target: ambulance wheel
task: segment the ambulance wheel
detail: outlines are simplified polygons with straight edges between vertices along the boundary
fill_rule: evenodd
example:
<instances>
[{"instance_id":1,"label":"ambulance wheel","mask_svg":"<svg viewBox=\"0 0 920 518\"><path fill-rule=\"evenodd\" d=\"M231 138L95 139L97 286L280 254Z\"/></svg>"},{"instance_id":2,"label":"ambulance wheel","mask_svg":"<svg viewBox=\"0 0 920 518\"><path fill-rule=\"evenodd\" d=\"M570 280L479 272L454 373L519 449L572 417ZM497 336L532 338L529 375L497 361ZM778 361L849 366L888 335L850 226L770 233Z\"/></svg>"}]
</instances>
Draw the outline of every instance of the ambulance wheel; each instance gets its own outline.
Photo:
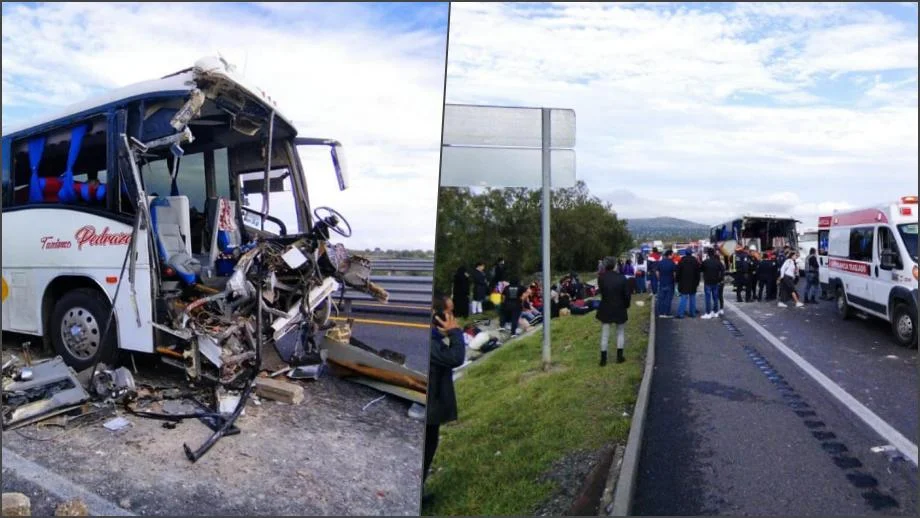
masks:
<instances>
[{"instance_id":1,"label":"ambulance wheel","mask_svg":"<svg viewBox=\"0 0 920 518\"><path fill-rule=\"evenodd\" d=\"M898 344L904 347L915 347L917 344L917 328L916 315L911 313L906 304L900 303L895 306L892 313L892 330Z\"/></svg>"},{"instance_id":2,"label":"ambulance wheel","mask_svg":"<svg viewBox=\"0 0 920 518\"><path fill-rule=\"evenodd\" d=\"M848 319L852 315L852 311L849 307L843 287L838 287L836 291L836 303L837 313L839 317L844 320Z\"/></svg>"},{"instance_id":3,"label":"ambulance wheel","mask_svg":"<svg viewBox=\"0 0 920 518\"><path fill-rule=\"evenodd\" d=\"M108 331L108 335L103 339L102 334L105 330L111 309L109 301L97 290L81 288L67 292L55 303L51 316L49 327L53 346L57 354L61 356L65 362L77 372L92 367L97 361L108 362L113 359L116 348L116 330L113 324Z\"/></svg>"}]
</instances>

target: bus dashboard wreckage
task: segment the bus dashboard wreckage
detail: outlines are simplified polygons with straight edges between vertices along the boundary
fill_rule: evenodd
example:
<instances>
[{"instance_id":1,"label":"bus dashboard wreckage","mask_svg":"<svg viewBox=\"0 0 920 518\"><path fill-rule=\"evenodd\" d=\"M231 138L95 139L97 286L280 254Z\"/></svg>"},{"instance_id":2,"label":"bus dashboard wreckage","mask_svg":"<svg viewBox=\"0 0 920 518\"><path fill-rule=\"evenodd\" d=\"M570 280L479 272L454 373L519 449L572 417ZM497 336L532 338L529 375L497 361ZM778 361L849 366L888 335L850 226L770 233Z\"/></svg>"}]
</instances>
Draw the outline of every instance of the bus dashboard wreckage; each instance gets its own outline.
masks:
<instances>
[{"instance_id":1,"label":"bus dashboard wreckage","mask_svg":"<svg viewBox=\"0 0 920 518\"><path fill-rule=\"evenodd\" d=\"M336 292L358 289L386 303L387 292L370 282L370 261L329 242L333 235L348 238L352 230L343 215L328 207L311 208L298 146L328 146L340 189L348 188L348 176L341 145L333 139L299 138L293 124L264 92L251 85L221 58L203 58L192 67L164 77L121 88L2 135L3 182L2 329L41 337L77 372L111 360L119 349L160 355L163 361L184 369L191 380L209 382L223 390L244 390L262 368L263 351L270 350L291 366L307 363L329 348L349 344L350 324L333 322ZM425 375L375 357L396 373L390 377L424 394ZM358 352L340 353L352 359Z\"/></svg>"}]
</instances>

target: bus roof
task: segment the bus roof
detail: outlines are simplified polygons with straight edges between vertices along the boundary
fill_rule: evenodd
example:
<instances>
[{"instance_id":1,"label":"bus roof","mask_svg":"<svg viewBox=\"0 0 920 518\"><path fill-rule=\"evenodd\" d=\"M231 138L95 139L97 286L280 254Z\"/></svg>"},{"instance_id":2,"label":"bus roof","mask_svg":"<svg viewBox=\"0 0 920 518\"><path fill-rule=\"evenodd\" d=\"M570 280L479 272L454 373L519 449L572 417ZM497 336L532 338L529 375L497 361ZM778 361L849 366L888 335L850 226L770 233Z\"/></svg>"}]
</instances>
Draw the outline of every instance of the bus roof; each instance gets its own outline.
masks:
<instances>
[{"instance_id":1,"label":"bus roof","mask_svg":"<svg viewBox=\"0 0 920 518\"><path fill-rule=\"evenodd\" d=\"M736 217L713 226L711 228L719 227L730 224L731 222L743 219L765 219L785 221L792 221L800 223L800 221L789 215L761 213L745 213Z\"/></svg>"},{"instance_id":2,"label":"bus roof","mask_svg":"<svg viewBox=\"0 0 920 518\"><path fill-rule=\"evenodd\" d=\"M22 134L43 131L49 126L66 125L87 115L98 112L105 108L118 106L128 102L158 95L186 95L196 87L195 79L196 71L215 76L224 81L228 81L271 109L276 110L276 115L293 128L293 123L277 110L272 100L260 89L238 75L233 67L221 59L213 57L206 57L196 61L193 67L156 79L144 81L111 90L42 116L4 131L3 137L18 137Z\"/></svg>"}]
</instances>

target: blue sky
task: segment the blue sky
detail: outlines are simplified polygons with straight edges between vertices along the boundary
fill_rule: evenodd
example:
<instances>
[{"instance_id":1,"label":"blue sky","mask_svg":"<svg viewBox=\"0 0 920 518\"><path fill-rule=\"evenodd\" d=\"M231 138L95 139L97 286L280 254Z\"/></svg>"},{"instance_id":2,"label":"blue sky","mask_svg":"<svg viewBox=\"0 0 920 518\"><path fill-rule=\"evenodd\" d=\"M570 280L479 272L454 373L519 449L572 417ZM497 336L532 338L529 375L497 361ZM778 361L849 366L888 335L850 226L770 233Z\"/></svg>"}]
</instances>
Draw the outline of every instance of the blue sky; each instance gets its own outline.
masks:
<instances>
[{"instance_id":1,"label":"blue sky","mask_svg":"<svg viewBox=\"0 0 920 518\"><path fill-rule=\"evenodd\" d=\"M673 216L711 224L747 209L786 212L808 222L829 211L891 200L917 191L917 112L918 40L916 3L865 4L767 3L663 4L665 3L527 5L499 4L453 4L447 85L447 102L565 107L577 110L578 176L625 217Z\"/></svg>"},{"instance_id":2,"label":"blue sky","mask_svg":"<svg viewBox=\"0 0 920 518\"><path fill-rule=\"evenodd\" d=\"M338 138L344 144L351 172L352 189L338 193L327 151L302 152L313 205L331 205L347 217L355 231L347 246L433 249L448 10L448 3L397 4L247 3L108 4L104 3L2 4L2 121L4 129L112 88L162 76L190 66L201 57L220 54L271 95L302 135ZM416 205L414 218L405 218L405 200Z\"/></svg>"}]
</instances>

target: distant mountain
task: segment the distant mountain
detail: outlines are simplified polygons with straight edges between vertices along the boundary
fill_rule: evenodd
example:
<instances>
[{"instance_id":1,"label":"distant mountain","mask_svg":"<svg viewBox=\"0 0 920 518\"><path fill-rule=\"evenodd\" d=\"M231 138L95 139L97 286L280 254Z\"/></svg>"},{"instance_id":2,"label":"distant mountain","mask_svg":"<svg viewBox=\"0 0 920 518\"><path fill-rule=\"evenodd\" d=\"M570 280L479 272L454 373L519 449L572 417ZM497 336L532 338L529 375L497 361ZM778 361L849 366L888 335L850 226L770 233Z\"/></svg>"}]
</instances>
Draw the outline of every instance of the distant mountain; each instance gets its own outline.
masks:
<instances>
[{"instance_id":1,"label":"distant mountain","mask_svg":"<svg viewBox=\"0 0 920 518\"><path fill-rule=\"evenodd\" d=\"M668 217L657 217L655 218L636 218L627 220L628 229L637 242L653 240L661 240L666 242L675 241L688 241L708 238L709 226L681 219Z\"/></svg>"}]
</instances>

